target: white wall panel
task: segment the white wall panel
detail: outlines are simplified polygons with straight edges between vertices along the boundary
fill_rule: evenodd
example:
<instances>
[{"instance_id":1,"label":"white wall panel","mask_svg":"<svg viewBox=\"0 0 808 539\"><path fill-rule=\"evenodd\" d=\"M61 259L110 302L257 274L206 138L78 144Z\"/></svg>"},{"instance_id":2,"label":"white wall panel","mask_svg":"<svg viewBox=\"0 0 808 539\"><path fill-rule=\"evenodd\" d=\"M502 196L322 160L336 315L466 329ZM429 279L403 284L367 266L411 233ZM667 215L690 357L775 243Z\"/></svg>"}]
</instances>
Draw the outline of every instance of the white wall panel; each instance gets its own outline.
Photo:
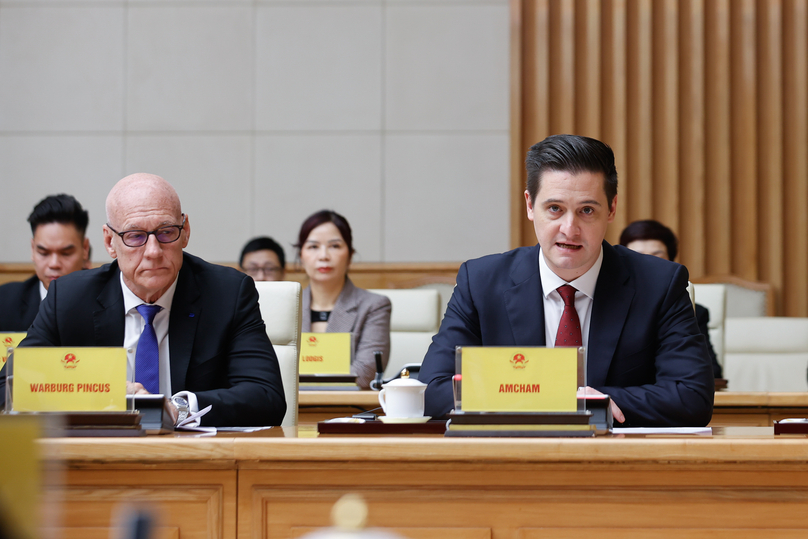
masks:
<instances>
[{"instance_id":1,"label":"white wall panel","mask_svg":"<svg viewBox=\"0 0 808 539\"><path fill-rule=\"evenodd\" d=\"M252 9L245 5L221 6L161 4L132 5L128 11L127 92L127 128L134 130L246 130L252 128L253 68Z\"/></svg>"},{"instance_id":2,"label":"white wall panel","mask_svg":"<svg viewBox=\"0 0 808 539\"><path fill-rule=\"evenodd\" d=\"M20 4L2 7L0 14L0 119L0 131L120 130L123 126L123 106L124 8L119 6L80 7Z\"/></svg>"},{"instance_id":3,"label":"white wall panel","mask_svg":"<svg viewBox=\"0 0 808 539\"><path fill-rule=\"evenodd\" d=\"M260 6L257 12L256 35L256 128L260 130L332 130L381 129L382 10L380 3L365 5L326 5L292 4Z\"/></svg>"},{"instance_id":4,"label":"white wall panel","mask_svg":"<svg viewBox=\"0 0 808 539\"><path fill-rule=\"evenodd\" d=\"M439 130L476 129L508 129L509 58L508 41L509 8L507 1L495 5L439 4L424 3L390 5L386 11L386 124L388 129Z\"/></svg>"},{"instance_id":5,"label":"white wall panel","mask_svg":"<svg viewBox=\"0 0 808 539\"><path fill-rule=\"evenodd\" d=\"M123 175L138 171L158 173L174 184L191 219L193 233L189 251L214 261L235 261L244 241L261 233L275 236L294 258L291 247L302 219L317 209L334 208L352 222L359 261L454 261L508 248L509 34L509 0L39 0L35 2L0 0L0 181L16 203L0 214L0 239L0 262L28 261L30 234L24 221L36 201L55 192L72 192L90 209L95 261L106 261L100 234L106 192Z\"/></svg>"},{"instance_id":6,"label":"white wall panel","mask_svg":"<svg viewBox=\"0 0 808 539\"><path fill-rule=\"evenodd\" d=\"M385 217L384 260L389 261L456 261L507 250L509 214L508 176L509 139L507 134L489 135L464 134L440 135L405 135L390 135L386 138L385 183Z\"/></svg>"}]
</instances>

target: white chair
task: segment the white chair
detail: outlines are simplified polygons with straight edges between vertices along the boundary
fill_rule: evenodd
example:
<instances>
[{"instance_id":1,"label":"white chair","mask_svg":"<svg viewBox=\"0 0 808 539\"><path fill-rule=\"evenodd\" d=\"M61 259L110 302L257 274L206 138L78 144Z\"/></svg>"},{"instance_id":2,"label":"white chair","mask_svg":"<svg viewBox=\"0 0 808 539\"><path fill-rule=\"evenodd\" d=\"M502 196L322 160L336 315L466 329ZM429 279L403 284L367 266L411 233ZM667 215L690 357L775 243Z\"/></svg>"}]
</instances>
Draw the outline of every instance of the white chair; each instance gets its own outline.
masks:
<instances>
[{"instance_id":1,"label":"white chair","mask_svg":"<svg viewBox=\"0 0 808 539\"><path fill-rule=\"evenodd\" d=\"M724 284L726 288L726 318L754 317L775 316L775 304L774 290L771 284L767 283L746 280L732 275L720 275L718 276L703 276L694 280L699 283Z\"/></svg>"},{"instance_id":2,"label":"white chair","mask_svg":"<svg viewBox=\"0 0 808 539\"><path fill-rule=\"evenodd\" d=\"M440 295L438 291L433 289L376 289L371 292L387 296L392 303L391 326L391 352L384 374L384 378L390 378L399 373L403 365L410 363L421 363L434 335L438 330L440 322Z\"/></svg>"},{"instance_id":3,"label":"white chair","mask_svg":"<svg viewBox=\"0 0 808 539\"><path fill-rule=\"evenodd\" d=\"M808 318L770 317L756 318L727 318L725 324L725 355L724 376L728 381L730 391L794 392L808 392L808 383L806 376L808 369Z\"/></svg>"},{"instance_id":4,"label":"white chair","mask_svg":"<svg viewBox=\"0 0 808 539\"><path fill-rule=\"evenodd\" d=\"M727 298L726 286L722 284L697 284L693 284L698 303L708 309L710 316L708 326L710 341L716 354L718 362L723 368L724 364L725 342L726 296Z\"/></svg>"},{"instance_id":5,"label":"white chair","mask_svg":"<svg viewBox=\"0 0 808 539\"><path fill-rule=\"evenodd\" d=\"M287 406L287 411L281 426L296 426L298 422L299 356L301 331L301 283L281 281L283 282L255 282L258 291L261 314L266 326L266 330L278 358Z\"/></svg>"}]
</instances>

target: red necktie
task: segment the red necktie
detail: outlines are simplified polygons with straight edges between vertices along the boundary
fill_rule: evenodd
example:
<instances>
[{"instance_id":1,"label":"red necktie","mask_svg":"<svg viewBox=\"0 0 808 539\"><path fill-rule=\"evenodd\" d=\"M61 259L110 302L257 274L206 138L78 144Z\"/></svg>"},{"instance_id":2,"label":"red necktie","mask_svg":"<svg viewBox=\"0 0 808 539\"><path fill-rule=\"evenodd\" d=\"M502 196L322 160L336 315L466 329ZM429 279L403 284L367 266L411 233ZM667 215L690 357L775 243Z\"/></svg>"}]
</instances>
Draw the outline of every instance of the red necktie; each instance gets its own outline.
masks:
<instances>
[{"instance_id":1,"label":"red necktie","mask_svg":"<svg viewBox=\"0 0 808 539\"><path fill-rule=\"evenodd\" d=\"M582 340L580 322L575 306L575 295L576 289L570 285L566 284L557 289L564 302L564 308L559 325L555 343L555 347L578 347L582 346Z\"/></svg>"}]
</instances>

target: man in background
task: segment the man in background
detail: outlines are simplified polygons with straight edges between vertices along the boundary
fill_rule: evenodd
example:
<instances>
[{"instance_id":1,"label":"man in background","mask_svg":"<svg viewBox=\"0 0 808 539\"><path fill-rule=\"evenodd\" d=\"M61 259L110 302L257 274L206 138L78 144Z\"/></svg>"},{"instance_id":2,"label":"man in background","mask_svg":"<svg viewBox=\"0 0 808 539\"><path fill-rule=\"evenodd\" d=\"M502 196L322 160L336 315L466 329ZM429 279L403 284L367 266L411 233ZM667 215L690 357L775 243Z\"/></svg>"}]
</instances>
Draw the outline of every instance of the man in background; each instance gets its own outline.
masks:
<instances>
[{"instance_id":1,"label":"man in background","mask_svg":"<svg viewBox=\"0 0 808 539\"><path fill-rule=\"evenodd\" d=\"M41 302L46 296L53 281L65 275L83 269L89 260L89 240L85 235L89 219L88 213L73 196L65 194L47 196L37 204L28 218L33 236L31 243L32 260L35 270L35 275L23 282L8 283L0 287L0 331L11 332L26 332L37 314Z\"/></svg>"},{"instance_id":2,"label":"man in background","mask_svg":"<svg viewBox=\"0 0 808 539\"><path fill-rule=\"evenodd\" d=\"M634 251L664 259L674 261L678 252L678 239L670 228L655 220L639 220L631 223L622 231L619 243L624 246ZM722 367L718 362L717 357L711 342L708 327L710 318L709 309L697 303L694 306L699 329L706 339L708 352L711 359L715 379L722 379Z\"/></svg>"},{"instance_id":3,"label":"man in background","mask_svg":"<svg viewBox=\"0 0 808 539\"><path fill-rule=\"evenodd\" d=\"M285 254L283 248L272 238L264 236L255 238L249 241L242 250L239 264L243 272L249 275L256 281L281 281L285 279Z\"/></svg>"}]
</instances>

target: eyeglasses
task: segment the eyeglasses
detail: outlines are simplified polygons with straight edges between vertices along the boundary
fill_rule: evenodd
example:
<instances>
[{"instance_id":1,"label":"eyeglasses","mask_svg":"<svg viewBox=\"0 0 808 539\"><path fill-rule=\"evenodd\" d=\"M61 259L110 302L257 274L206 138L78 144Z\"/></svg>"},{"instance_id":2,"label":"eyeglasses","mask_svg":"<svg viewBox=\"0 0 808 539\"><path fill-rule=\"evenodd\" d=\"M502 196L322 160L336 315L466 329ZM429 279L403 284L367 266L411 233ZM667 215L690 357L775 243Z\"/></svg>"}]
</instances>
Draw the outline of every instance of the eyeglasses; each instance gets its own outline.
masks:
<instances>
[{"instance_id":1,"label":"eyeglasses","mask_svg":"<svg viewBox=\"0 0 808 539\"><path fill-rule=\"evenodd\" d=\"M244 272L252 277L254 277L261 273L268 276L279 276L282 270L281 266L275 266L269 265L267 266L248 266L244 268Z\"/></svg>"},{"instance_id":2,"label":"eyeglasses","mask_svg":"<svg viewBox=\"0 0 808 539\"><path fill-rule=\"evenodd\" d=\"M120 237L124 244L129 247L140 247L146 244L150 235L154 235L158 242L164 244L176 242L179 238L186 221L186 216L182 214L183 220L181 225L169 225L161 227L152 231L136 230L130 230L123 232L119 232L112 227L107 223L107 227Z\"/></svg>"}]
</instances>

